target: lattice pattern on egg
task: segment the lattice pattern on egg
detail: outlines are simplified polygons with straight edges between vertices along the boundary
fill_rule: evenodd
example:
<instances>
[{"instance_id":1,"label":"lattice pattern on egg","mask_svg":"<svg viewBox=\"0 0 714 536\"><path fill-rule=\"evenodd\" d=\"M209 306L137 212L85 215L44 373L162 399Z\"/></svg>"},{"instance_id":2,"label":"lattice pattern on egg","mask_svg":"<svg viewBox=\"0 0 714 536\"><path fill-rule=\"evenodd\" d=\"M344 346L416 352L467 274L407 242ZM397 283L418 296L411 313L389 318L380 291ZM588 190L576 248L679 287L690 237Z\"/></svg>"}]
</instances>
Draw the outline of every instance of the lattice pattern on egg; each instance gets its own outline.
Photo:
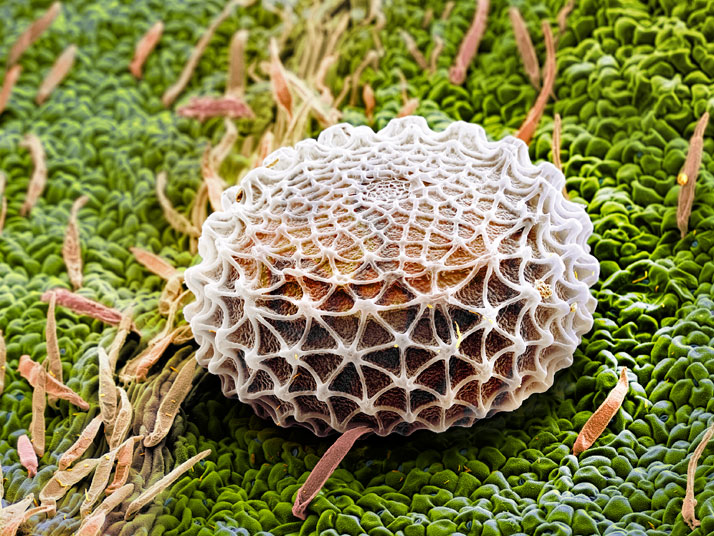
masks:
<instances>
[{"instance_id":1,"label":"lattice pattern on egg","mask_svg":"<svg viewBox=\"0 0 714 536\"><path fill-rule=\"evenodd\" d=\"M489 143L482 128L458 121L439 133L431 131L421 117L397 118L379 132L343 124L326 129L318 138L275 151L238 186L223 192L223 210L208 217L198 246L203 261L185 272L186 283L198 299L184 310L199 346L198 362L220 376L224 393L252 405L259 414L282 425L301 424L321 435L367 424L379 435L408 434L421 427L440 432L454 425L467 426L498 411L516 409L528 395L548 389L556 372L569 365L581 336L590 329L595 302L588 289L597 279L599 268L585 243L593 228L582 207L563 198L564 177L552 164L531 165L524 142L511 137Z\"/></svg>"}]
</instances>

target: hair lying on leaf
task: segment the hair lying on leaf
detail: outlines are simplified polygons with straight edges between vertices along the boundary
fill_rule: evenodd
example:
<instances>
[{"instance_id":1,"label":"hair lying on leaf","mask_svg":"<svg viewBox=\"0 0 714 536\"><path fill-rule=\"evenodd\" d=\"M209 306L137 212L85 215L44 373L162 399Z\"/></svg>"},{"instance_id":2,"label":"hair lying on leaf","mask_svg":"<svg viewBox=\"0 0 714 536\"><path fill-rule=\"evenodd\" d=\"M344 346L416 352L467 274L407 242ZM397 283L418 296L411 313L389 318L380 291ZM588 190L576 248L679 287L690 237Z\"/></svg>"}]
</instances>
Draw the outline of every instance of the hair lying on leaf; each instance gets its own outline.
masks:
<instances>
[{"instance_id":1,"label":"hair lying on leaf","mask_svg":"<svg viewBox=\"0 0 714 536\"><path fill-rule=\"evenodd\" d=\"M221 12L215 18L201 37L193 50L180 75L175 84L166 89L162 97L162 101L165 107L169 107L185 88L189 81L200 59L208 45L216 30L230 15L233 9L237 5L249 5L254 0L249 0L245 2L241 0L230 0Z\"/></svg>"},{"instance_id":2,"label":"hair lying on leaf","mask_svg":"<svg viewBox=\"0 0 714 536\"><path fill-rule=\"evenodd\" d=\"M47 169L45 161L45 152L39 138L34 134L28 132L20 143L20 146L29 150L34 165L34 169L28 186L27 195L25 201L20 209L20 216L27 216L35 205L45 188L47 181Z\"/></svg>"},{"instance_id":3,"label":"hair lying on leaf","mask_svg":"<svg viewBox=\"0 0 714 536\"><path fill-rule=\"evenodd\" d=\"M125 514L125 520L129 519L145 506L152 502L159 493L173 484L182 474L190 469L197 463L209 455L211 450L207 449L185 461L141 493L137 498L132 501Z\"/></svg>"},{"instance_id":4,"label":"hair lying on leaf","mask_svg":"<svg viewBox=\"0 0 714 536\"><path fill-rule=\"evenodd\" d=\"M97 348L99 377L98 392L98 401L103 422L105 435L108 441L111 437L117 415L117 406L118 402L117 393L117 388L114 381L114 372L111 367L109 357L104 349L100 346Z\"/></svg>"},{"instance_id":5,"label":"hair lying on leaf","mask_svg":"<svg viewBox=\"0 0 714 536\"><path fill-rule=\"evenodd\" d=\"M465 81L467 69L476 54L481 40L486 30L490 0L477 0L477 5L472 24L463 39L456 57L449 72L449 78L451 82L456 85L461 85Z\"/></svg>"},{"instance_id":6,"label":"hair lying on leaf","mask_svg":"<svg viewBox=\"0 0 714 536\"><path fill-rule=\"evenodd\" d=\"M521 56L526 73L532 85L537 89L540 87L540 67L538 61L537 55L525 22L518 8L512 5L509 9L509 16L514 33L517 46Z\"/></svg>"},{"instance_id":7,"label":"hair lying on leaf","mask_svg":"<svg viewBox=\"0 0 714 536\"><path fill-rule=\"evenodd\" d=\"M162 171L156 175L156 191L158 200L163 210L164 217L175 230L193 237L197 237L201 234L199 229L194 226L186 217L175 209L165 193L167 178L166 172Z\"/></svg>"},{"instance_id":8,"label":"hair lying on leaf","mask_svg":"<svg viewBox=\"0 0 714 536\"><path fill-rule=\"evenodd\" d=\"M21 465L27 470L29 479L30 478L34 477L38 468L38 461L37 454L29 438L26 434L22 434L17 441L17 450Z\"/></svg>"},{"instance_id":9,"label":"hair lying on leaf","mask_svg":"<svg viewBox=\"0 0 714 536\"><path fill-rule=\"evenodd\" d=\"M38 40L41 36L52 24L61 11L62 6L61 2L54 2L43 15L31 23L29 27L23 32L11 48L8 57L8 66L12 66L18 61L21 56L34 42Z\"/></svg>"},{"instance_id":10,"label":"hair lying on leaf","mask_svg":"<svg viewBox=\"0 0 714 536\"><path fill-rule=\"evenodd\" d=\"M628 391L627 368L623 367L617 384L608 395L605 400L591 416L583 427L576 440L573 446L573 453L576 457L581 453L586 450L598 439L621 406Z\"/></svg>"},{"instance_id":11,"label":"hair lying on leaf","mask_svg":"<svg viewBox=\"0 0 714 536\"><path fill-rule=\"evenodd\" d=\"M58 469L64 470L81 457L93 443L100 427L102 425L103 419L101 415L97 415L86 425L73 445L63 453L58 462Z\"/></svg>"},{"instance_id":12,"label":"hair lying on leaf","mask_svg":"<svg viewBox=\"0 0 714 536\"><path fill-rule=\"evenodd\" d=\"M683 239L688 231L689 220L695 196L696 181L701 164L703 148L703 135L709 121L709 113L705 112L698 121L693 134L690 140L689 150L682 168L677 177L677 182L681 187L678 198L677 219L677 224Z\"/></svg>"},{"instance_id":13,"label":"hair lying on leaf","mask_svg":"<svg viewBox=\"0 0 714 536\"><path fill-rule=\"evenodd\" d=\"M34 361L27 355L22 355L19 362L18 369L20 373L30 384L34 388L40 387L45 390L48 394L68 401L83 410L89 409L89 404L85 401L75 392L57 379L50 375L46 374L42 365Z\"/></svg>"},{"instance_id":14,"label":"hair lying on leaf","mask_svg":"<svg viewBox=\"0 0 714 536\"><path fill-rule=\"evenodd\" d=\"M21 65L18 64L8 69L5 74L2 87L0 89L0 115L3 113L10 98L14 87L21 73L22 69Z\"/></svg>"},{"instance_id":15,"label":"hair lying on leaf","mask_svg":"<svg viewBox=\"0 0 714 536\"><path fill-rule=\"evenodd\" d=\"M696 470L699 458L714 434L714 423L707 430L688 461L685 497L682 506L682 515L684 520L689 526L692 531L701 525L700 521L696 517L694 508L697 504L694 494L694 483Z\"/></svg>"},{"instance_id":16,"label":"hair lying on leaf","mask_svg":"<svg viewBox=\"0 0 714 536\"><path fill-rule=\"evenodd\" d=\"M196 363L195 359L192 355L184 364L176 375L167 393L163 396L158 409L156 421L153 430L144 440L144 447L152 447L157 445L169 432L178 413L181 404L191 390Z\"/></svg>"},{"instance_id":17,"label":"hair lying on leaf","mask_svg":"<svg viewBox=\"0 0 714 536\"><path fill-rule=\"evenodd\" d=\"M142 66L158 43L162 35L164 27L163 21L159 20L147 31L137 43L135 49L134 56L129 66L130 72L137 78L142 78Z\"/></svg>"},{"instance_id":18,"label":"hair lying on leaf","mask_svg":"<svg viewBox=\"0 0 714 536\"><path fill-rule=\"evenodd\" d=\"M130 247L129 250L137 261L143 266L151 272L168 281L170 279L179 273L178 270L165 259L153 253L138 247Z\"/></svg>"},{"instance_id":19,"label":"hair lying on leaf","mask_svg":"<svg viewBox=\"0 0 714 536\"><path fill-rule=\"evenodd\" d=\"M41 297L41 301L48 302L53 294L56 296L56 303L61 306L67 308L80 315L86 315L111 325L117 325L121 323L123 316L121 312L78 294L72 292L63 288L54 288L44 292ZM132 330L137 332L137 328L132 323Z\"/></svg>"},{"instance_id":20,"label":"hair lying on leaf","mask_svg":"<svg viewBox=\"0 0 714 536\"><path fill-rule=\"evenodd\" d=\"M547 20L543 20L542 26L546 47L546 56L544 82L540 92L533 106L530 110L525 120L517 132L517 137L521 139L528 145L534 133L543 114L550 95L554 87L557 70L555 46L550 25Z\"/></svg>"},{"instance_id":21,"label":"hair lying on leaf","mask_svg":"<svg viewBox=\"0 0 714 536\"><path fill-rule=\"evenodd\" d=\"M32 402L32 417L30 427L30 433L34 450L40 458L43 456L45 448L45 424L44 415L46 407L46 387L48 375L43 366L39 366L32 371L35 373L35 381L33 385Z\"/></svg>"},{"instance_id":22,"label":"hair lying on leaf","mask_svg":"<svg viewBox=\"0 0 714 536\"><path fill-rule=\"evenodd\" d=\"M62 248L62 255L71 284L75 290L81 288L83 280L83 274L81 249L78 220L78 212L87 202L89 198L86 196L81 196L74 201L71 209L70 216L66 230Z\"/></svg>"},{"instance_id":23,"label":"hair lying on leaf","mask_svg":"<svg viewBox=\"0 0 714 536\"><path fill-rule=\"evenodd\" d=\"M67 47L59 56L51 68L41 85L36 96L36 101L38 105L42 104L50 95L54 90L64 79L72 68L74 64L77 51L77 46L73 44Z\"/></svg>"}]
</instances>

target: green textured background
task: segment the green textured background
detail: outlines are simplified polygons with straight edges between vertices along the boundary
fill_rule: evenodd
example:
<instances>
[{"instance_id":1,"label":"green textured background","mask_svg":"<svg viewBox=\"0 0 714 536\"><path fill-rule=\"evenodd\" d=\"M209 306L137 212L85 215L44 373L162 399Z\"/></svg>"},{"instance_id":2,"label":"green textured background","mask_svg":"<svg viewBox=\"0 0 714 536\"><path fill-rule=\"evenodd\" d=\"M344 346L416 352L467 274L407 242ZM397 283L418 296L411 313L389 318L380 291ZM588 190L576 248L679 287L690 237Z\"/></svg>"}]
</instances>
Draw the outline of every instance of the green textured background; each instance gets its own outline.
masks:
<instances>
[{"instance_id":1,"label":"green textured background","mask_svg":"<svg viewBox=\"0 0 714 536\"><path fill-rule=\"evenodd\" d=\"M559 44L555 102L551 100L530 147L532 160L549 160L553 112L563 116L563 163L570 197L585 205L596 229L589 243L601 264L601 281L591 290L599 301L594 327L576 352L573 367L559 374L552 390L530 398L520 410L460 430L358 441L300 522L290 515L292 497L331 441L259 420L246 405L222 397L217 379L202 373L166 441L144 462L137 456L130 481L143 488L196 452L210 447L214 452L129 523L114 513L105 529L111 534L191 535L286 534L442 536L448 534L690 534L681 516L688 457L712 420L714 404L714 127L709 126L689 234L682 240L676 227L677 173L683 163L695 122L706 109L714 113L714 1L578 1ZM35 479L27 479L16 452L16 440L30 426L31 389L15 370L21 353L44 360L46 305L39 300L44 289L70 285L60 253L71 201L85 193L91 200L79 213L85 273L83 294L120 309L134 302L135 318L146 337L129 339L121 360L138 352L164 322L155 309L163 283L135 262L127 248L140 245L184 267L196 261L188 251L188 238L169 228L155 197L155 174L168 171L168 195L179 211L188 211L201 180L199 161L207 140L217 143L225 128L219 119L198 123L161 106L160 95L176 78L196 41L224 4L216 1L68 1L52 27L21 57L23 71L7 109L0 117L0 169L7 174L8 221L0 239L0 326L8 342L7 382L0 404L0 453L5 480L5 504L39 491L78 431L98 413L96 344L109 342L116 330L58 307L58 332L66 382L93 404L87 413L63 403L47 412L47 448ZM430 2L435 21L423 29L424 8L416 2L384 2L386 26L379 34L386 50L377 70L368 67L361 78L376 90L375 128L382 128L402 106L399 69L409 82L407 95L421 99L417 111L436 129L458 119L480 123L495 140L516 130L537 96L522 68L503 1L492 1L487 32L462 88L450 85L446 74L473 16L475 2L459 0L447 21L439 20L446 2ZM192 95L223 93L229 39L237 28L249 28L248 62L267 59L267 39L281 33L281 19L270 10L256 6L236 10L218 29L178 105ZM621 366L629 367L630 388L623 407L594 446L578 458L569 454L579 429L615 384ZM354 3L350 29L340 45L340 60L327 78L335 93L373 45L368 25L361 26L367 3ZM17 147L24 133L37 133L46 149L49 180L41 199L27 219L18 215L33 167L27 151ZM51 3L0 0L0 62L16 38ZM700 460L695 482L699 534L714 534L714 450L710 445ZM28 534L73 534L86 481L60 501L56 517L35 516L23 529ZM35 91L59 52L72 42L80 48L73 71L42 107L34 104ZM259 118L237 121L242 136L261 132L276 114L268 82L249 85L246 98ZM144 80L136 81L126 69L137 40L160 17L166 25L162 41L146 63ZM545 55L539 20L547 17L557 33L555 18L564 1L516 2L527 21L542 64ZM428 59L435 34L446 40L436 75L420 72L395 29L407 28ZM168 368L192 351L187 346L155 368L154 388L169 376ZM220 169L229 184L248 162L235 151ZM359 98L356 105L343 107L344 121L367 123ZM291 68L291 47L300 52L299 27L283 49L286 67ZM132 388L139 416L151 399ZM151 482L139 477L143 463L150 463ZM301 14L310 4L299 2L294 11ZM87 455L101 453L99 442Z\"/></svg>"}]
</instances>

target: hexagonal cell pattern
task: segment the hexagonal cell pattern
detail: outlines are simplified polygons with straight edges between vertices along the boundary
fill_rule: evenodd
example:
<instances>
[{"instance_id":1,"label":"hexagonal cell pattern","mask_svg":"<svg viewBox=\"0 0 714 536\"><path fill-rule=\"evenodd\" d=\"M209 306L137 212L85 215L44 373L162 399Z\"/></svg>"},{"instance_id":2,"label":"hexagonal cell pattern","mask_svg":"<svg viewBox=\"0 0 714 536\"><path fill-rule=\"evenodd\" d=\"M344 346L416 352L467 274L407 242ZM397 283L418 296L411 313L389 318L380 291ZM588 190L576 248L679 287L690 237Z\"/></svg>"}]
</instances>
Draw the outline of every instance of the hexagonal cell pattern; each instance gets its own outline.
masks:
<instances>
[{"instance_id":1,"label":"hexagonal cell pattern","mask_svg":"<svg viewBox=\"0 0 714 536\"><path fill-rule=\"evenodd\" d=\"M531 165L525 143L512 137L490 143L479 126L457 121L441 132L432 132L421 117L395 119L380 131L343 124L326 129L319 137L273 152L237 186L223 192L223 210L212 214L205 222L198 249L203 261L186 271L185 280L197 300L184 309L199 347L197 361L221 378L223 392L253 406L257 413L282 425L302 424L319 435L363 425L382 435L428 429L441 432L454 425L467 426L496 412L516 409L529 394L546 391L557 371L570 365L581 336L591 328L595 301L588 289L598 278L599 266L586 243L593 228L583 208L562 196L564 176L550 164Z\"/></svg>"}]
</instances>

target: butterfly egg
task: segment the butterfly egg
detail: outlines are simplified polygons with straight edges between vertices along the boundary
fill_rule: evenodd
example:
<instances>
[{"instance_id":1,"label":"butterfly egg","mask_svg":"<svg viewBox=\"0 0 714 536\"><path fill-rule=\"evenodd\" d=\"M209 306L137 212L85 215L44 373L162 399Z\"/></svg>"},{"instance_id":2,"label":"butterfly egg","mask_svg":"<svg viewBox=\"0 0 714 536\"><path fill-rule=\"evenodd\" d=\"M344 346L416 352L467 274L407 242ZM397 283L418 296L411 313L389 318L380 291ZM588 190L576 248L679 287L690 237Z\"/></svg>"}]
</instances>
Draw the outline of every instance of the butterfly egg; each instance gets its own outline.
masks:
<instances>
[{"instance_id":1,"label":"butterfly egg","mask_svg":"<svg viewBox=\"0 0 714 536\"><path fill-rule=\"evenodd\" d=\"M286 426L301 424L320 436L365 426L378 435L409 434L418 429L443 431L453 426L468 426L497 412L514 410L531 394L546 391L557 371L570 365L580 337L590 329L596 303L588 289L598 278L599 265L586 244L593 227L583 207L563 197L564 175L551 164L532 165L524 142L510 136L492 143L480 126L457 121L440 132L431 131L422 117L395 118L381 131L341 124L325 129L320 136L274 152L264 160L275 165L254 168L239 184L223 192L221 209L205 221L199 241L200 263L185 271L185 282L197 299L183 309L199 346L197 361L221 379L223 392L251 405L258 414Z\"/></svg>"}]
</instances>

